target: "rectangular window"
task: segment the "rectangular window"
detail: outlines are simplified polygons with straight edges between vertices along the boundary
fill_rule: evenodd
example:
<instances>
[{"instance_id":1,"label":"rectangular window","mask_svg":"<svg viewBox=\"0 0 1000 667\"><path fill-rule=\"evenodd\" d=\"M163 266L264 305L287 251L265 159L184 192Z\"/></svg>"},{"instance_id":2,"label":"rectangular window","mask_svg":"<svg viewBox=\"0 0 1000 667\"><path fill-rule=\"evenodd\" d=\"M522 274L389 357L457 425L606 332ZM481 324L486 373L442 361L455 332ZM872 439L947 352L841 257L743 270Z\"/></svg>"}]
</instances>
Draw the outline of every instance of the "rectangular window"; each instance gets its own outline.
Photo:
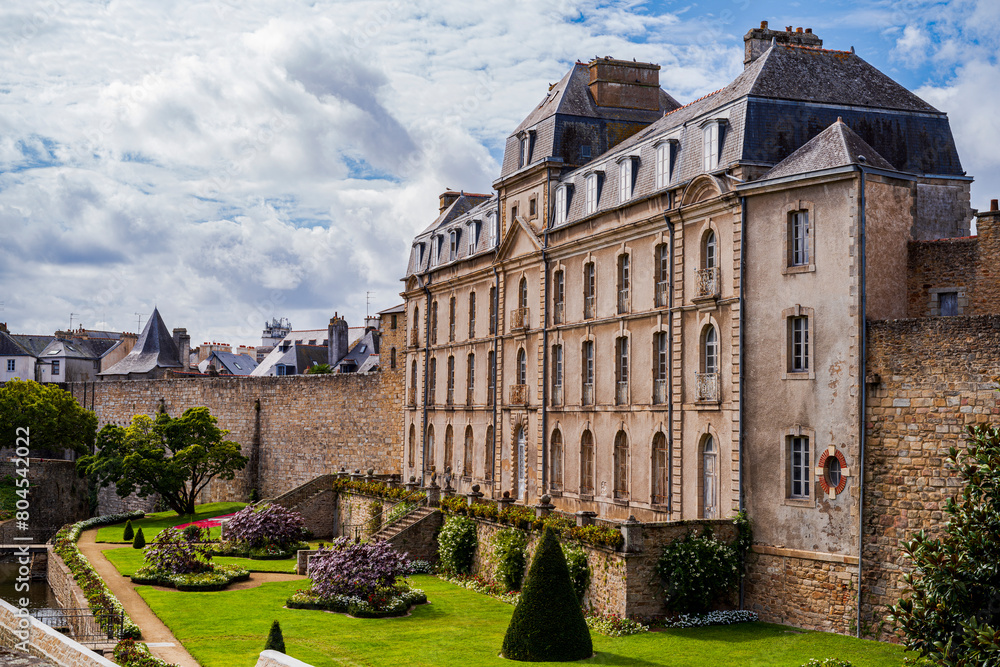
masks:
<instances>
[{"instance_id":1,"label":"rectangular window","mask_svg":"<svg viewBox=\"0 0 1000 667\"><path fill-rule=\"evenodd\" d=\"M958 307L958 292L941 292L938 296L941 316L956 316L959 314Z\"/></svg>"},{"instance_id":2,"label":"rectangular window","mask_svg":"<svg viewBox=\"0 0 1000 667\"><path fill-rule=\"evenodd\" d=\"M619 164L619 200L622 204L632 198L633 170L633 160L630 158L626 158Z\"/></svg>"},{"instance_id":3,"label":"rectangular window","mask_svg":"<svg viewBox=\"0 0 1000 667\"><path fill-rule=\"evenodd\" d=\"M496 288L491 286L490 291L489 318L489 332L491 335L495 335L497 331L497 301Z\"/></svg>"},{"instance_id":4,"label":"rectangular window","mask_svg":"<svg viewBox=\"0 0 1000 667\"><path fill-rule=\"evenodd\" d=\"M447 369L448 373L447 384L447 404L451 406L454 402L455 376L455 360L454 356L448 356L448 365Z\"/></svg>"},{"instance_id":5,"label":"rectangular window","mask_svg":"<svg viewBox=\"0 0 1000 667\"><path fill-rule=\"evenodd\" d=\"M582 349L582 379L583 389L582 404L591 406L594 402L594 345L593 341L584 341Z\"/></svg>"},{"instance_id":6,"label":"rectangular window","mask_svg":"<svg viewBox=\"0 0 1000 667\"><path fill-rule=\"evenodd\" d=\"M591 147L588 143L588 145L581 145L580 150L581 161L585 162L591 159Z\"/></svg>"},{"instance_id":7,"label":"rectangular window","mask_svg":"<svg viewBox=\"0 0 1000 667\"><path fill-rule=\"evenodd\" d=\"M655 300L658 307L669 306L669 248L667 244L661 244L656 247L656 254L655 258L656 264Z\"/></svg>"},{"instance_id":8,"label":"rectangular window","mask_svg":"<svg viewBox=\"0 0 1000 667\"><path fill-rule=\"evenodd\" d=\"M563 349L561 345L553 346L552 357L552 405L561 405L563 401Z\"/></svg>"},{"instance_id":9,"label":"rectangular window","mask_svg":"<svg viewBox=\"0 0 1000 667\"><path fill-rule=\"evenodd\" d=\"M495 354L492 350L488 352L488 367L487 371L488 379L487 405L493 405L495 393L496 379L496 373Z\"/></svg>"},{"instance_id":10,"label":"rectangular window","mask_svg":"<svg viewBox=\"0 0 1000 667\"><path fill-rule=\"evenodd\" d=\"M586 177L586 211L587 215L593 214L597 211L598 199L598 174L592 173Z\"/></svg>"},{"instance_id":11,"label":"rectangular window","mask_svg":"<svg viewBox=\"0 0 1000 667\"><path fill-rule=\"evenodd\" d=\"M536 216L537 202L537 198L533 196L529 199L529 217L533 218Z\"/></svg>"},{"instance_id":12,"label":"rectangular window","mask_svg":"<svg viewBox=\"0 0 1000 667\"><path fill-rule=\"evenodd\" d=\"M584 268L584 318L588 319L596 317L596 267L594 262L588 262Z\"/></svg>"},{"instance_id":13,"label":"rectangular window","mask_svg":"<svg viewBox=\"0 0 1000 667\"><path fill-rule=\"evenodd\" d=\"M469 239L468 254L472 255L475 251L479 241L481 229L481 221L474 221L469 228Z\"/></svg>"},{"instance_id":14,"label":"rectangular window","mask_svg":"<svg viewBox=\"0 0 1000 667\"><path fill-rule=\"evenodd\" d=\"M530 135L525 135L520 141L520 150L519 163L521 167L526 166L530 161Z\"/></svg>"},{"instance_id":15,"label":"rectangular window","mask_svg":"<svg viewBox=\"0 0 1000 667\"><path fill-rule=\"evenodd\" d=\"M55 376L60 375L60 361L55 359L52 363L52 375Z\"/></svg>"},{"instance_id":16,"label":"rectangular window","mask_svg":"<svg viewBox=\"0 0 1000 667\"><path fill-rule=\"evenodd\" d=\"M719 136L720 126L718 122L713 122L703 128L703 167L704 171L711 171L717 168L718 164L719 148Z\"/></svg>"},{"instance_id":17,"label":"rectangular window","mask_svg":"<svg viewBox=\"0 0 1000 667\"><path fill-rule=\"evenodd\" d=\"M475 292L471 292L469 296L469 339L475 339L476 317L476 296Z\"/></svg>"},{"instance_id":18,"label":"rectangular window","mask_svg":"<svg viewBox=\"0 0 1000 667\"><path fill-rule=\"evenodd\" d=\"M670 181L671 174L670 173L671 147L670 143L665 142L658 145L656 149L656 187L659 189L667 187Z\"/></svg>"},{"instance_id":19,"label":"rectangular window","mask_svg":"<svg viewBox=\"0 0 1000 667\"><path fill-rule=\"evenodd\" d=\"M653 403L661 405L666 403L667 389L668 353L668 338L666 332L659 332L654 335L654 347L653 352L654 360L653 377L654 381L653 394Z\"/></svg>"},{"instance_id":20,"label":"rectangular window","mask_svg":"<svg viewBox=\"0 0 1000 667\"><path fill-rule=\"evenodd\" d=\"M619 255L618 264L618 313L622 314L630 312L630 258L628 254Z\"/></svg>"},{"instance_id":21,"label":"rectangular window","mask_svg":"<svg viewBox=\"0 0 1000 667\"><path fill-rule=\"evenodd\" d=\"M620 405L624 405L628 403L628 389L629 371L628 348L628 338L622 337L617 339L616 346L616 378L617 382L616 393L616 404Z\"/></svg>"},{"instance_id":22,"label":"rectangular window","mask_svg":"<svg viewBox=\"0 0 1000 667\"><path fill-rule=\"evenodd\" d=\"M808 211L797 211L790 214L789 227L789 244L790 252L789 265L794 266L804 266L810 264L810 248Z\"/></svg>"},{"instance_id":23,"label":"rectangular window","mask_svg":"<svg viewBox=\"0 0 1000 667\"><path fill-rule=\"evenodd\" d=\"M566 222L567 218L567 186L561 186L556 189L555 204L555 223L560 224Z\"/></svg>"},{"instance_id":24,"label":"rectangular window","mask_svg":"<svg viewBox=\"0 0 1000 667\"><path fill-rule=\"evenodd\" d=\"M7 361L7 371L10 372L14 372L16 369L16 360L10 359L8 360Z\"/></svg>"},{"instance_id":25,"label":"rectangular window","mask_svg":"<svg viewBox=\"0 0 1000 667\"><path fill-rule=\"evenodd\" d=\"M792 436L789 443L790 453L790 478L791 482L790 493L790 498L810 498L810 459L809 438L804 436Z\"/></svg>"},{"instance_id":26,"label":"rectangular window","mask_svg":"<svg viewBox=\"0 0 1000 667\"><path fill-rule=\"evenodd\" d=\"M561 270L555 272L553 279L553 292L554 296L553 313L553 320L555 324L560 324L564 322L564 312L565 290L564 272Z\"/></svg>"},{"instance_id":27,"label":"rectangular window","mask_svg":"<svg viewBox=\"0 0 1000 667\"><path fill-rule=\"evenodd\" d=\"M467 378L467 405L473 405L475 378L475 355L470 353L468 357Z\"/></svg>"},{"instance_id":28,"label":"rectangular window","mask_svg":"<svg viewBox=\"0 0 1000 667\"><path fill-rule=\"evenodd\" d=\"M789 318L789 327L791 348L790 361L790 372L808 372L809 368L809 334L808 317L804 316L795 317Z\"/></svg>"}]
</instances>

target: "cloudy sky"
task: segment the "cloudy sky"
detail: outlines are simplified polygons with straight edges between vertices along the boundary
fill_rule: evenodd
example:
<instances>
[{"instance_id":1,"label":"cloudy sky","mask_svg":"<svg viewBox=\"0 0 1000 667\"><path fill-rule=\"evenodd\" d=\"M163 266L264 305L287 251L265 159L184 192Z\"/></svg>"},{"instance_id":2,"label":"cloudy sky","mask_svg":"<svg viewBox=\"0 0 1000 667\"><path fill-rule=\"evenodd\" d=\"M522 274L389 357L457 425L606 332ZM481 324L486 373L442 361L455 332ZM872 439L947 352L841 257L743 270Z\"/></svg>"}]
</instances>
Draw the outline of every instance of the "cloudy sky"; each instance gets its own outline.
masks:
<instances>
[{"instance_id":1,"label":"cloudy sky","mask_svg":"<svg viewBox=\"0 0 1000 667\"><path fill-rule=\"evenodd\" d=\"M446 188L485 192L498 172L504 138L575 61L607 55L661 63L661 85L683 104L724 85L742 70L742 34L765 18L774 27L811 26L829 48L850 49L949 114L965 169L975 177L972 206L984 209L1000 192L1000 64L997 59L1000 2L904 0L778 2L741 0L695 2L619 0L457 1L187 0L3 0L0 10L0 315L13 332L46 333L71 325L134 331L156 304L169 327L186 326L194 342L255 343L266 318L288 316L296 328L322 327L335 310L361 325L369 291L373 312L397 303L410 238L436 216L438 194Z\"/></svg>"}]
</instances>

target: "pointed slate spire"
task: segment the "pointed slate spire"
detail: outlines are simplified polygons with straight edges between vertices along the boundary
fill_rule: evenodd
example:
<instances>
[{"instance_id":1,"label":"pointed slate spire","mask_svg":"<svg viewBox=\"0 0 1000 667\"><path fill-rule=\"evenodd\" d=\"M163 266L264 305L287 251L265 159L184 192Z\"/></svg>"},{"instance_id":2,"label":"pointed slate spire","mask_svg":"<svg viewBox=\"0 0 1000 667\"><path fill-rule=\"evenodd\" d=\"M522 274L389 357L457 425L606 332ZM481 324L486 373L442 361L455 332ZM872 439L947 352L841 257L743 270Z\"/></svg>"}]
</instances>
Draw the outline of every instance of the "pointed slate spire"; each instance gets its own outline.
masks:
<instances>
[{"instance_id":1,"label":"pointed slate spire","mask_svg":"<svg viewBox=\"0 0 1000 667\"><path fill-rule=\"evenodd\" d=\"M895 171L894 167L838 117L830 126L783 160L763 176L761 180L773 179L854 164L864 164L869 167Z\"/></svg>"},{"instance_id":2,"label":"pointed slate spire","mask_svg":"<svg viewBox=\"0 0 1000 667\"><path fill-rule=\"evenodd\" d=\"M178 352L170 333L159 313L155 307L134 347L123 359L99 375L123 375L147 373L157 368L182 368L178 358Z\"/></svg>"}]
</instances>

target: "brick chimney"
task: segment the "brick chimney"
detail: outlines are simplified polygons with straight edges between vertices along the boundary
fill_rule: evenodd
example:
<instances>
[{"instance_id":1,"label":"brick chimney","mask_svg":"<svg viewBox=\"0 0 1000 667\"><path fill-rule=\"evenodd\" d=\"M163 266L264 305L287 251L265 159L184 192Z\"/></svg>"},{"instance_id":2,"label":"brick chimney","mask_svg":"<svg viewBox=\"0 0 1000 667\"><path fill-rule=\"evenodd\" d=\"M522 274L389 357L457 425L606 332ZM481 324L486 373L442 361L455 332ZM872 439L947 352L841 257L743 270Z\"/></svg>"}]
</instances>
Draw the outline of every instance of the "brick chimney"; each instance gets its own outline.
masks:
<instances>
[{"instance_id":1,"label":"brick chimney","mask_svg":"<svg viewBox=\"0 0 1000 667\"><path fill-rule=\"evenodd\" d=\"M443 193L439 196L439 213L443 213L449 207L461 196L460 192L448 190Z\"/></svg>"},{"instance_id":2,"label":"brick chimney","mask_svg":"<svg viewBox=\"0 0 1000 667\"><path fill-rule=\"evenodd\" d=\"M178 352L178 362L182 365L182 370L186 371L189 367L190 361L190 337L187 333L186 328L174 328L172 331L172 337Z\"/></svg>"},{"instance_id":3,"label":"brick chimney","mask_svg":"<svg viewBox=\"0 0 1000 667\"><path fill-rule=\"evenodd\" d=\"M823 44L823 40L813 33L811 28L804 29L800 27L793 30L793 26L787 26L784 31L769 30L767 21L761 21L760 27L749 30L744 37L745 45L745 57L744 61L745 67L749 65L770 48L772 39L778 44L813 47L820 48Z\"/></svg>"},{"instance_id":4,"label":"brick chimney","mask_svg":"<svg viewBox=\"0 0 1000 667\"><path fill-rule=\"evenodd\" d=\"M349 334L347 321L336 313L330 320L328 327L328 363L332 368L347 355L349 342L348 339Z\"/></svg>"},{"instance_id":5,"label":"brick chimney","mask_svg":"<svg viewBox=\"0 0 1000 667\"><path fill-rule=\"evenodd\" d=\"M593 60L588 64L590 76L589 88L597 106L660 111L659 76L660 66L651 63L617 60L607 57Z\"/></svg>"}]
</instances>

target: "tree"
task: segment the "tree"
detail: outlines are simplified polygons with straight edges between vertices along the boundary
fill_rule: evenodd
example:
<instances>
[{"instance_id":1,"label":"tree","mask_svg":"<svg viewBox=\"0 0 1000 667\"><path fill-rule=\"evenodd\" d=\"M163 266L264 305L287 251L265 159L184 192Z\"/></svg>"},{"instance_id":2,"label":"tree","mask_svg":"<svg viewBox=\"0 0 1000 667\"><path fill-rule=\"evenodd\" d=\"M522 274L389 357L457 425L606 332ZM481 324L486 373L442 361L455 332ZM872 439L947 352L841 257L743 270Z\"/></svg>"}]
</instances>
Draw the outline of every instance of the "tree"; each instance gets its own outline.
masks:
<instances>
[{"instance_id":1,"label":"tree","mask_svg":"<svg viewBox=\"0 0 1000 667\"><path fill-rule=\"evenodd\" d=\"M25 437L26 428L30 452L47 451L57 452L63 449L69 449L79 454L89 454L93 449L97 431L97 418L94 412L84 409L71 394L54 385L13 379L0 388L0 442L4 446L14 446L19 437Z\"/></svg>"},{"instance_id":2,"label":"tree","mask_svg":"<svg viewBox=\"0 0 1000 667\"><path fill-rule=\"evenodd\" d=\"M1000 428L983 425L969 428L968 450L961 454L954 446L947 461L965 483L962 492L947 501L945 512L951 517L940 538L932 540L922 531L900 546L912 566L912 571L904 575L903 581L909 595L890 610L889 619L896 623L908 650L916 651L936 664L946 666L982 666L1000 664Z\"/></svg>"},{"instance_id":3,"label":"tree","mask_svg":"<svg viewBox=\"0 0 1000 667\"><path fill-rule=\"evenodd\" d=\"M552 529L546 527L534 556L518 602L503 641L502 653L505 658L524 661L573 661L588 658L593 654L592 640L562 551Z\"/></svg>"},{"instance_id":4,"label":"tree","mask_svg":"<svg viewBox=\"0 0 1000 667\"><path fill-rule=\"evenodd\" d=\"M129 541L133 539L135 535L131 520L128 520L124 529L123 534L123 540Z\"/></svg>"},{"instance_id":5,"label":"tree","mask_svg":"<svg viewBox=\"0 0 1000 667\"><path fill-rule=\"evenodd\" d=\"M162 411L153 419L144 415L135 416L128 429L110 424L101 429L97 439L98 453L80 458L78 468L95 479L102 486L115 485L117 494L122 497L135 493L142 498L156 493L178 514L192 514L199 494L213 478L232 480L237 472L246 466L248 458L241 455L239 443L223 439L229 432L218 427L207 407L187 409L180 418L172 418Z\"/></svg>"},{"instance_id":6,"label":"tree","mask_svg":"<svg viewBox=\"0 0 1000 667\"><path fill-rule=\"evenodd\" d=\"M274 620L270 629L265 645L264 650L272 650L285 653L285 645L282 632L278 621Z\"/></svg>"},{"instance_id":7,"label":"tree","mask_svg":"<svg viewBox=\"0 0 1000 667\"><path fill-rule=\"evenodd\" d=\"M133 540L132 547L135 549L143 549L146 545L146 544L142 528L141 526L135 533Z\"/></svg>"}]
</instances>

